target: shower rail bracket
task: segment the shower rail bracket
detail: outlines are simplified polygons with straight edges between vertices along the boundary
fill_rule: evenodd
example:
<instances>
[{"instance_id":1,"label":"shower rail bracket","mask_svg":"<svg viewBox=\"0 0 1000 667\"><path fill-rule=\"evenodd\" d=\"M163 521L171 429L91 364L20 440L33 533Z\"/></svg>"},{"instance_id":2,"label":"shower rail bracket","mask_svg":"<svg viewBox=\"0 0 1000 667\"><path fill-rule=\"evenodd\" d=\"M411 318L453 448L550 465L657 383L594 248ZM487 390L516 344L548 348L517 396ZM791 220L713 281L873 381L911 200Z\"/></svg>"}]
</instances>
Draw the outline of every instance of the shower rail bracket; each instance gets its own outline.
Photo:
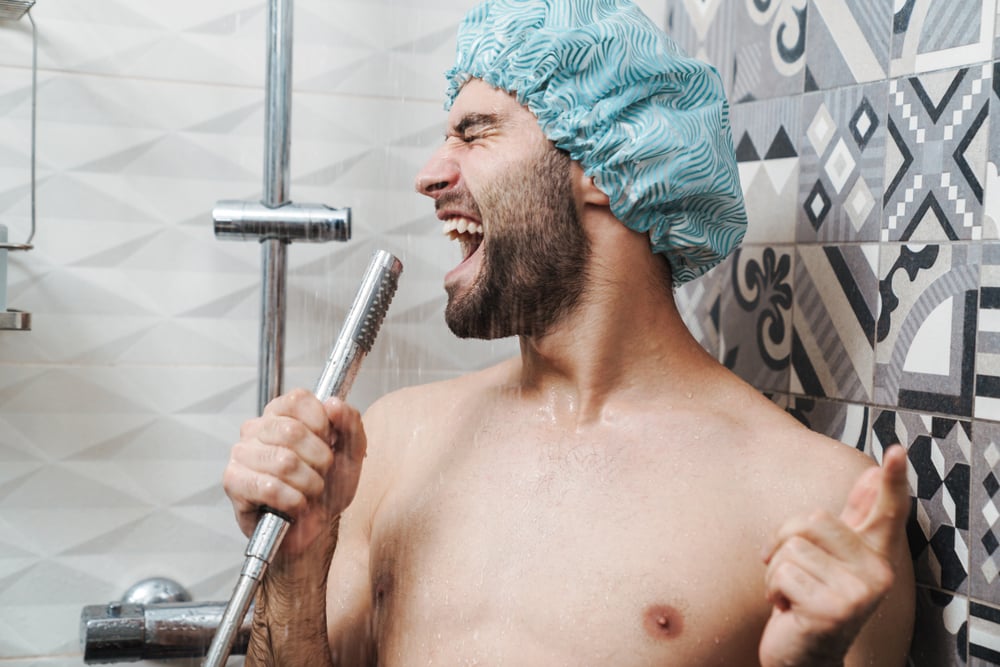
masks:
<instances>
[{"instance_id":1,"label":"shower rail bracket","mask_svg":"<svg viewBox=\"0 0 1000 667\"><path fill-rule=\"evenodd\" d=\"M287 243L298 241L321 243L331 241L348 241L351 237L351 208L333 208L323 204L297 204L289 202L277 207L270 207L258 202L231 200L217 201L212 213L216 238L224 240L260 241L275 240Z\"/></svg>"},{"instance_id":2,"label":"shower rail bracket","mask_svg":"<svg viewBox=\"0 0 1000 667\"><path fill-rule=\"evenodd\" d=\"M0 311L0 330L31 331L31 313L14 310L8 310L6 311Z\"/></svg>"}]
</instances>

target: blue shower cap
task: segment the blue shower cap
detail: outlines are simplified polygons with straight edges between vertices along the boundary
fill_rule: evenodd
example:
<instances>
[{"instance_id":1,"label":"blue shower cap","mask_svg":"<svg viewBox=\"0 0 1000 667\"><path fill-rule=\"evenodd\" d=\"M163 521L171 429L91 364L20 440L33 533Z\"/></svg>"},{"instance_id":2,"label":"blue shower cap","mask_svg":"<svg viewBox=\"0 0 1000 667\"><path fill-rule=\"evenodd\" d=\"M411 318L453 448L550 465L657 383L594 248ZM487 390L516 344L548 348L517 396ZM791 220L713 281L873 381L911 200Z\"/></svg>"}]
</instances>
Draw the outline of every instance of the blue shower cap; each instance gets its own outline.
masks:
<instances>
[{"instance_id":1,"label":"blue shower cap","mask_svg":"<svg viewBox=\"0 0 1000 667\"><path fill-rule=\"evenodd\" d=\"M448 85L446 108L450 108L463 85L472 77L511 93L536 116L546 137L576 160L610 200L612 213L629 228L649 235L653 251L664 254L671 265L674 287L683 284L715 266L739 245L746 228L746 216L729 123L729 111L718 72L711 66L688 57L629 0L487 0L469 12L458 29L456 64L446 74Z\"/></svg>"}]
</instances>

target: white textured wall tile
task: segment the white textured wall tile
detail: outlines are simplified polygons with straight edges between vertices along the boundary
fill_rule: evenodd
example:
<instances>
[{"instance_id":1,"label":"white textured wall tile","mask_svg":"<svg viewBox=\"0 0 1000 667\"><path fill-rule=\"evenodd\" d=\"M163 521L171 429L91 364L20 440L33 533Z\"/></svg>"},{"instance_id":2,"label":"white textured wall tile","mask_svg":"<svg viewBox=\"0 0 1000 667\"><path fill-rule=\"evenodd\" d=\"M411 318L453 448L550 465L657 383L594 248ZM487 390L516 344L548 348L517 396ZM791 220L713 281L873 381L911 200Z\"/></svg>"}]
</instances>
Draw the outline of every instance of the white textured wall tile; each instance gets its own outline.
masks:
<instances>
[{"instance_id":1,"label":"white textured wall tile","mask_svg":"<svg viewBox=\"0 0 1000 667\"><path fill-rule=\"evenodd\" d=\"M76 634L81 607L115 600L134 582L156 574L177 579L202 600L228 598L245 548L219 480L240 423L256 411L256 367L259 303L259 244L215 240L210 211L219 199L258 199L261 193L265 6L264 1L44 0L32 12L39 25L38 156L38 227L34 251L11 255L10 306L34 313L32 332L0 332L0 657L18 656L18 667L80 663ZM361 408L400 386L445 379L514 354L514 342L453 341L443 322L443 274L459 260L456 246L441 235L431 202L413 192L413 175L441 140L445 119L441 98L457 25L470 0L301 1L297 3L291 197L296 201L353 207L354 237L349 243L289 247L287 386L313 386L373 249L384 248L399 255L406 266L396 301L350 397ZM15 239L26 237L29 220L30 35L26 21L0 27L0 217Z\"/></svg>"}]
</instances>

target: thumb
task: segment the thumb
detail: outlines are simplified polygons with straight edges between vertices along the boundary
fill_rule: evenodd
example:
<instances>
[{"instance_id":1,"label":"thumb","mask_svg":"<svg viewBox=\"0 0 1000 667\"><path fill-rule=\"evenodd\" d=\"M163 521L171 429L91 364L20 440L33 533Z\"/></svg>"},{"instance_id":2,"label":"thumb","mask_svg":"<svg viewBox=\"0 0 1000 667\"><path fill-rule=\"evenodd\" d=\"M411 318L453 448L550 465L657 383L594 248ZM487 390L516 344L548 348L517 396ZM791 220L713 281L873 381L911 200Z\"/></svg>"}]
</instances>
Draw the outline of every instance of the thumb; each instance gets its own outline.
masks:
<instances>
[{"instance_id":1,"label":"thumb","mask_svg":"<svg viewBox=\"0 0 1000 667\"><path fill-rule=\"evenodd\" d=\"M884 554L888 554L903 533L910 508L909 484L907 478L907 456L903 447L896 445L885 450L881 469L876 469L875 482L875 493L869 511L855 528L871 547Z\"/></svg>"}]
</instances>

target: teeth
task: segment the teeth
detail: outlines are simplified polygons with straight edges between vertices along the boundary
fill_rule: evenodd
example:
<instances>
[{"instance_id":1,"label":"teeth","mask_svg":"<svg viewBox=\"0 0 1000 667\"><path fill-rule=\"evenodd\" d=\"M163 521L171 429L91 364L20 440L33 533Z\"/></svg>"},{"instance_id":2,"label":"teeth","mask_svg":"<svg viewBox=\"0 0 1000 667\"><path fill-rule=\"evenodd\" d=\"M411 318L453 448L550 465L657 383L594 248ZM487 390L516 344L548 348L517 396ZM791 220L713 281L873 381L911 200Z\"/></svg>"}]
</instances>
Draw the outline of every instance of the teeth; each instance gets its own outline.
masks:
<instances>
[{"instance_id":1,"label":"teeth","mask_svg":"<svg viewBox=\"0 0 1000 667\"><path fill-rule=\"evenodd\" d=\"M451 218L443 222L442 229L442 233L456 239L458 235L467 233L470 234L482 234L482 225L464 218Z\"/></svg>"}]
</instances>

